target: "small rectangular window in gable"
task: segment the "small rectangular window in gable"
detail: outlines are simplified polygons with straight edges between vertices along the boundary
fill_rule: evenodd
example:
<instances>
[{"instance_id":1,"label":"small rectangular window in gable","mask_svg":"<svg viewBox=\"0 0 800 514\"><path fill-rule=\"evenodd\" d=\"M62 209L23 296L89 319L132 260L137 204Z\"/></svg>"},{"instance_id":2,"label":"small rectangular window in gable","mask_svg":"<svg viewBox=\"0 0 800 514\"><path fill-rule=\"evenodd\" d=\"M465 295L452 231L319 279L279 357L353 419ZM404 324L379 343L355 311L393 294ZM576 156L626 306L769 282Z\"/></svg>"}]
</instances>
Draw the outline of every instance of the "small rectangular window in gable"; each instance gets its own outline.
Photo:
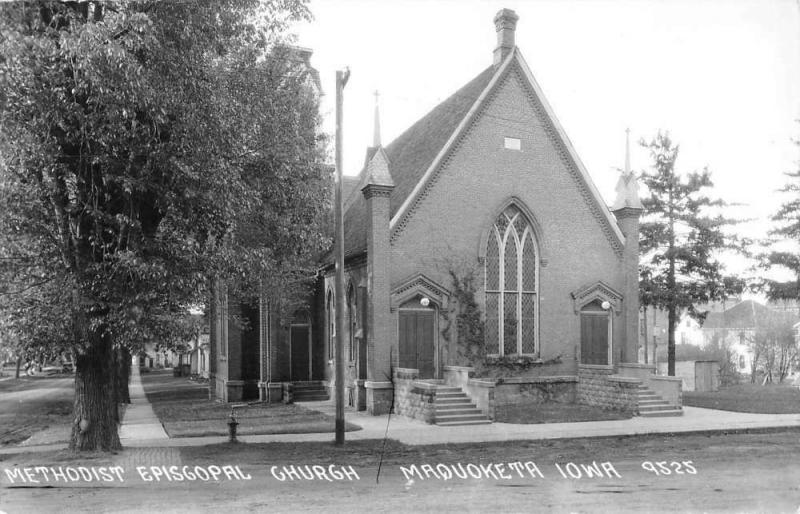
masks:
<instances>
[{"instance_id":1,"label":"small rectangular window in gable","mask_svg":"<svg viewBox=\"0 0 800 514\"><path fill-rule=\"evenodd\" d=\"M505 137L504 140L504 145L505 149L516 150L521 150L521 141L519 138Z\"/></svg>"}]
</instances>

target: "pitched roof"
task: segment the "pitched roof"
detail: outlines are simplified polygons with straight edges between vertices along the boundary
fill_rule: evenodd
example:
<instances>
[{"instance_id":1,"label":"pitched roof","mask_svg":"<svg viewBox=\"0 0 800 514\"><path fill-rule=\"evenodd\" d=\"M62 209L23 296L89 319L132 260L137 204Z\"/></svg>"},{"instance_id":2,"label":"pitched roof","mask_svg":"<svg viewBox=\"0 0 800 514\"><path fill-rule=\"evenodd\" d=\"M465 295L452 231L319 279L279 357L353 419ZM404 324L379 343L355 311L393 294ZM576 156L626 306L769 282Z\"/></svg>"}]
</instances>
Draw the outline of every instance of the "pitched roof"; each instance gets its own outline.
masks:
<instances>
[{"instance_id":1,"label":"pitched roof","mask_svg":"<svg viewBox=\"0 0 800 514\"><path fill-rule=\"evenodd\" d=\"M429 113L414 124L384 149L389 161L389 170L395 185L390 197L390 217L394 215L420 180L439 152L451 136L490 81L495 70L490 66L452 95L432 109ZM364 197L353 190L353 195L343 195L344 199L350 196L345 216L345 256L348 257L360 254L366 250L367 233L366 204ZM363 182L364 171L359 176ZM364 184L359 184L356 189L361 189Z\"/></svg>"},{"instance_id":2,"label":"pitched roof","mask_svg":"<svg viewBox=\"0 0 800 514\"><path fill-rule=\"evenodd\" d=\"M763 323L768 317L782 316L796 318L791 312L783 311L778 311L752 300L745 300L722 312L710 312L707 316L702 326L703 329L755 329L759 321Z\"/></svg>"},{"instance_id":3,"label":"pitched roof","mask_svg":"<svg viewBox=\"0 0 800 514\"><path fill-rule=\"evenodd\" d=\"M479 108L511 66L518 66L552 127L558 142L563 148L570 170L599 221L603 230L616 252L620 253L625 239L616 222L592 181L526 64L519 51L516 47L497 68L490 66L413 125L385 148L389 163L389 170L395 186L390 197L390 228L394 232L412 212L414 201L421 197L423 190L439 168L440 159L451 149ZM366 203L363 196L354 191L345 205L344 228L345 258L363 254L367 247L367 220ZM358 191L364 187L364 171L362 170ZM324 261L332 262L332 253Z\"/></svg>"}]
</instances>

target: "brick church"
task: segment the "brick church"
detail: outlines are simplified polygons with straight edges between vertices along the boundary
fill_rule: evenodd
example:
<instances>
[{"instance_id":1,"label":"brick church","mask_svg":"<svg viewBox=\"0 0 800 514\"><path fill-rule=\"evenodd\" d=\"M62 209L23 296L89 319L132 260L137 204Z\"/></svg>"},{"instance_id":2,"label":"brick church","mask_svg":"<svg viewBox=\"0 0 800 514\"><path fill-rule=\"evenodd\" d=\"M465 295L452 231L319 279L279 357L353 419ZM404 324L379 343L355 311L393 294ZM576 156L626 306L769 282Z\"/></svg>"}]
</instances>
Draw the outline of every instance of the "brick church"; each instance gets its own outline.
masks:
<instances>
[{"instance_id":1,"label":"brick church","mask_svg":"<svg viewBox=\"0 0 800 514\"><path fill-rule=\"evenodd\" d=\"M640 411L639 389L652 388L679 410L680 383L654 376L651 367L636 363L638 348L638 228L641 209L635 176L627 168L620 176L614 204L607 207L514 42L518 15L505 8L494 19L498 39L491 64L384 148L380 143L376 109L376 137L359 175L344 182L345 298L335 298L333 254L321 261L314 296L290 319L279 319L271 299L248 305L218 295L211 314L211 394L228 402L251 398L272 401L334 396L334 302L345 302L345 400L355 409L381 414L390 411L437 423L437 399L461 393L489 420L497 404L527 395ZM247 331L234 324L232 314L250 319Z\"/></svg>"}]
</instances>

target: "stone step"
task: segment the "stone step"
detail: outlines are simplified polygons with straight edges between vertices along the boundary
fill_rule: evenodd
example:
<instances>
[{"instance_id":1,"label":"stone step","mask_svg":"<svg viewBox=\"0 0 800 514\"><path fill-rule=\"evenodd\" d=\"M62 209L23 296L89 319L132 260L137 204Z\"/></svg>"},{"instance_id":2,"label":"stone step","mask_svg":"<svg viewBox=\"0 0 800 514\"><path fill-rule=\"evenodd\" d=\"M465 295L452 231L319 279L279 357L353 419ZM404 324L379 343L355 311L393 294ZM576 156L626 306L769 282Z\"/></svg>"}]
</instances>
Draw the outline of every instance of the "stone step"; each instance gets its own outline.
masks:
<instances>
[{"instance_id":1,"label":"stone step","mask_svg":"<svg viewBox=\"0 0 800 514\"><path fill-rule=\"evenodd\" d=\"M439 426L446 426L444 427L453 426L479 425L491 424L491 421L487 419L483 419L481 420L459 421L455 421L437 422L436 424Z\"/></svg>"},{"instance_id":2,"label":"stone step","mask_svg":"<svg viewBox=\"0 0 800 514\"><path fill-rule=\"evenodd\" d=\"M680 416L684 415L682 409L672 409L670 410L664 410L652 411L640 412L640 417L661 417Z\"/></svg>"},{"instance_id":3,"label":"stone step","mask_svg":"<svg viewBox=\"0 0 800 514\"><path fill-rule=\"evenodd\" d=\"M436 409L436 420L443 416L460 415L483 415L482 411L474 407L468 406L464 408L443 410Z\"/></svg>"},{"instance_id":4,"label":"stone step","mask_svg":"<svg viewBox=\"0 0 800 514\"><path fill-rule=\"evenodd\" d=\"M463 392L460 388L456 387L448 386L439 386L435 389L437 390L437 395L440 393L463 393Z\"/></svg>"},{"instance_id":5,"label":"stone step","mask_svg":"<svg viewBox=\"0 0 800 514\"><path fill-rule=\"evenodd\" d=\"M655 405L639 406L639 412L650 412L654 411L671 410L676 408L666 402Z\"/></svg>"},{"instance_id":6,"label":"stone step","mask_svg":"<svg viewBox=\"0 0 800 514\"><path fill-rule=\"evenodd\" d=\"M445 392L441 392L441 390L437 390L436 396L437 400L439 398L457 398L462 397L466 398L467 396L466 394L460 391Z\"/></svg>"},{"instance_id":7,"label":"stone step","mask_svg":"<svg viewBox=\"0 0 800 514\"><path fill-rule=\"evenodd\" d=\"M457 404L462 403L466 401L468 402L470 401L468 397L465 396L460 398L438 398L434 401L436 405Z\"/></svg>"},{"instance_id":8,"label":"stone step","mask_svg":"<svg viewBox=\"0 0 800 514\"><path fill-rule=\"evenodd\" d=\"M659 398L650 398L646 399L641 399L639 400L639 404L640 406L645 405L656 405L667 404L669 403L664 400Z\"/></svg>"},{"instance_id":9,"label":"stone step","mask_svg":"<svg viewBox=\"0 0 800 514\"><path fill-rule=\"evenodd\" d=\"M448 410L466 408L476 408L475 404L467 400L463 401L465 402L458 403L438 404L434 404L436 410Z\"/></svg>"},{"instance_id":10,"label":"stone step","mask_svg":"<svg viewBox=\"0 0 800 514\"><path fill-rule=\"evenodd\" d=\"M487 419L485 415L479 411L476 413L466 414L448 415L436 416L436 423L439 424L445 422L474 421L485 420Z\"/></svg>"}]
</instances>

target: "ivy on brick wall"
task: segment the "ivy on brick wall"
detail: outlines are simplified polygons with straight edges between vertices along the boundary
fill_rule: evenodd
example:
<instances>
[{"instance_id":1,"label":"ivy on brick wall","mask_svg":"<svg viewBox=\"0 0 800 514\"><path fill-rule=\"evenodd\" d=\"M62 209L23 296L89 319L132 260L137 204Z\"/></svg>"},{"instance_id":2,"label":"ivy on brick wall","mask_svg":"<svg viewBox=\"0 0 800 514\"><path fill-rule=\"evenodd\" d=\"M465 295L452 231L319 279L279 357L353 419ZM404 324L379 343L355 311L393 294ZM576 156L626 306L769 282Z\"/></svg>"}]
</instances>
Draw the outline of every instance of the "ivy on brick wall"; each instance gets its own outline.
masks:
<instances>
[{"instance_id":1,"label":"ivy on brick wall","mask_svg":"<svg viewBox=\"0 0 800 514\"><path fill-rule=\"evenodd\" d=\"M452 284L451 308L448 313L447 325L443 334L447 339L454 337L457 344L458 360L462 363L474 367L479 377L482 373L486 356L484 341L484 329L481 312L475 298L476 290L477 271L473 268L460 272L450 269L448 272L451 278Z\"/></svg>"},{"instance_id":2,"label":"ivy on brick wall","mask_svg":"<svg viewBox=\"0 0 800 514\"><path fill-rule=\"evenodd\" d=\"M443 318L441 334L444 339L456 342L458 364L474 367L476 376L498 378L516 375L532 368L561 363L562 355L545 360L535 356L513 355L498 356L494 355L487 355L484 337L484 325L482 313L476 300L477 281L482 277L477 269L459 266L459 270L449 267L448 272L452 283L450 308L446 311L439 311Z\"/></svg>"}]
</instances>

